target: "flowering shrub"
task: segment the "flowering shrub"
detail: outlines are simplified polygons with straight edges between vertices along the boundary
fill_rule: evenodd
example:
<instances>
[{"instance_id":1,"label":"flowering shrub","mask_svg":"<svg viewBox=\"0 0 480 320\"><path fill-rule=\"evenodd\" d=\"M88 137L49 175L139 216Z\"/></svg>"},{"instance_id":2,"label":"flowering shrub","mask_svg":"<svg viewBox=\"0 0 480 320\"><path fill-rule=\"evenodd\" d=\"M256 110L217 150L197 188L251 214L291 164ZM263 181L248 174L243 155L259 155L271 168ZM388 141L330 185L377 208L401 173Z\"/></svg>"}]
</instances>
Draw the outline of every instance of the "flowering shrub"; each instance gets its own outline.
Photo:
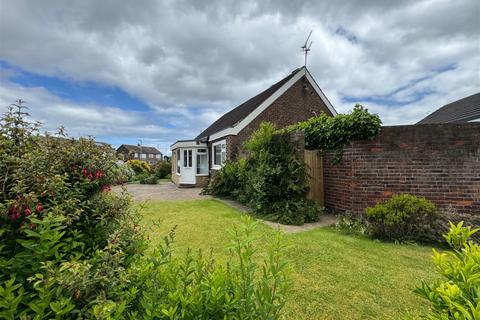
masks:
<instances>
[{"instance_id":1,"label":"flowering shrub","mask_svg":"<svg viewBox=\"0 0 480 320\"><path fill-rule=\"evenodd\" d=\"M450 222L450 230L444 237L450 246L452 251L440 253L433 249L433 258L437 272L443 279L433 284L429 284L424 281L414 292L430 302L431 306L430 313L424 318L429 319L447 319L469 320L480 319L480 245L470 240L471 236L480 231L480 227L473 230L469 227L463 227L463 221L455 225Z\"/></svg>"},{"instance_id":2,"label":"flowering shrub","mask_svg":"<svg viewBox=\"0 0 480 320\"><path fill-rule=\"evenodd\" d=\"M151 170L150 166L147 162L139 160L128 160L126 163L137 175L142 174L147 174L151 172Z\"/></svg>"},{"instance_id":3,"label":"flowering shrub","mask_svg":"<svg viewBox=\"0 0 480 320\"><path fill-rule=\"evenodd\" d=\"M114 155L107 149L88 139L68 140L61 129L58 136L39 136L39 125L25 120L26 114L19 103L0 120L0 246L0 318L7 319L189 319L278 319L288 285L288 267L283 257L284 245L279 237L272 239L267 261L261 265L263 272L258 280L253 278L257 266L253 255L252 222L246 222L243 232L233 232L232 258L236 257L238 263L233 262L228 265L217 265L212 258L206 258L199 254L180 258L173 257L170 249L173 233L165 238L165 242L152 254L146 252L148 242L139 224L139 216L130 205L130 197L125 193L118 195L110 191L110 184L118 179L118 168Z\"/></svg>"}]
</instances>

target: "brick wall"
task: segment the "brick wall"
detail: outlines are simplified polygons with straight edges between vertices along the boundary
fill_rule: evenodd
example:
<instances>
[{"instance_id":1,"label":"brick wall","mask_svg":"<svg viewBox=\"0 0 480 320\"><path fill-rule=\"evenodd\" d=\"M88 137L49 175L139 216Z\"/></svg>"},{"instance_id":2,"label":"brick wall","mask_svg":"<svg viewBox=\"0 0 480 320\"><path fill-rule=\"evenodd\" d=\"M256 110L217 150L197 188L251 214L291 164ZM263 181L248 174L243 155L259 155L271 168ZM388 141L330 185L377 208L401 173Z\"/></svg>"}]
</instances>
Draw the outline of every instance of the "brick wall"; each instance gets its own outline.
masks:
<instances>
[{"instance_id":1,"label":"brick wall","mask_svg":"<svg viewBox=\"0 0 480 320\"><path fill-rule=\"evenodd\" d=\"M333 153L327 153L324 157L324 181L326 206L337 211L348 211L360 213L367 207L389 198L394 194L407 193L425 197L433 202L444 212L456 212L469 220L475 216L476 223L480 223L480 123L471 123L467 124L439 124L383 127L379 136L370 141L356 141L345 149L341 163L333 165Z\"/></svg>"},{"instance_id":2,"label":"brick wall","mask_svg":"<svg viewBox=\"0 0 480 320\"><path fill-rule=\"evenodd\" d=\"M262 122L266 121L274 123L279 129L295 123L306 120L323 112L331 116L331 113L327 107L310 84L303 76L257 117L236 136L229 136L227 140L227 159L234 159L237 155L242 154L243 150L242 145L250 137L253 132L257 130Z\"/></svg>"}]
</instances>

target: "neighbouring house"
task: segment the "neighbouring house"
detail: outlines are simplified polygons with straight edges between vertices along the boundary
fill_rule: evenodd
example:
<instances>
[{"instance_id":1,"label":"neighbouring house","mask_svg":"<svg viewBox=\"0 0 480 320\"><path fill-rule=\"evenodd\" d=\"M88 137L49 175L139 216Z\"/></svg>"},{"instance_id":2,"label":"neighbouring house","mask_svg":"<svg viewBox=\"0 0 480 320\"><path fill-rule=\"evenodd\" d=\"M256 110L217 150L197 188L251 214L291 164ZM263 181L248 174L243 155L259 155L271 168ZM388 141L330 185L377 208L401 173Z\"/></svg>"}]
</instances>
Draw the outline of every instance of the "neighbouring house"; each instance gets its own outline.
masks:
<instances>
[{"instance_id":1,"label":"neighbouring house","mask_svg":"<svg viewBox=\"0 0 480 320\"><path fill-rule=\"evenodd\" d=\"M429 115L417 123L418 124L450 123L480 122L480 92L450 103L440 108Z\"/></svg>"},{"instance_id":2,"label":"neighbouring house","mask_svg":"<svg viewBox=\"0 0 480 320\"><path fill-rule=\"evenodd\" d=\"M116 151L118 159L125 161L132 160L141 160L146 162L150 164L153 164L159 161L163 160L163 155L159 150L154 147L141 146L140 144L136 145L132 145L122 144Z\"/></svg>"},{"instance_id":3,"label":"neighbouring house","mask_svg":"<svg viewBox=\"0 0 480 320\"><path fill-rule=\"evenodd\" d=\"M306 120L323 112L334 117L337 113L306 67L301 67L270 87L222 116L192 140L179 140L171 145L172 155L172 181L179 186L203 186L207 184L209 177L222 167L226 160L233 160L243 152L242 148L243 144L259 126L264 121L272 122L280 128Z\"/></svg>"}]
</instances>

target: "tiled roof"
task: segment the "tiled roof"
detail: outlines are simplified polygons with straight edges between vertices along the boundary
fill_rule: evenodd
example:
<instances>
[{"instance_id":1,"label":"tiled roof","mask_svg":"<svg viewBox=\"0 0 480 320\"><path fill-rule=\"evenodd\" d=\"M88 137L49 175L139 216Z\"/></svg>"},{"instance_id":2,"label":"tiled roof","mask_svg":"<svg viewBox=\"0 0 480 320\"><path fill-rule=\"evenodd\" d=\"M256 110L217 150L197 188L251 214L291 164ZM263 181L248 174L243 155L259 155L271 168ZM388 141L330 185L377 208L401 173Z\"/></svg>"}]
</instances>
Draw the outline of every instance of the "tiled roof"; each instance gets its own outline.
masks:
<instances>
[{"instance_id":1,"label":"tiled roof","mask_svg":"<svg viewBox=\"0 0 480 320\"><path fill-rule=\"evenodd\" d=\"M445 123L457 123L468 122L476 119L480 119L480 92L453 102L445 105L418 122L418 124Z\"/></svg>"},{"instance_id":2,"label":"tiled roof","mask_svg":"<svg viewBox=\"0 0 480 320\"><path fill-rule=\"evenodd\" d=\"M149 154L161 154L161 152L157 149L154 147L143 146L133 145L122 144L117 150L118 151L122 146L128 150L130 152L142 153Z\"/></svg>"},{"instance_id":3,"label":"tiled roof","mask_svg":"<svg viewBox=\"0 0 480 320\"><path fill-rule=\"evenodd\" d=\"M227 128L232 127L237 123L244 119L275 92L291 79L298 72L303 68L298 68L289 75L273 85L269 88L248 100L222 116L206 129L194 139L197 140L204 138L212 134Z\"/></svg>"}]
</instances>

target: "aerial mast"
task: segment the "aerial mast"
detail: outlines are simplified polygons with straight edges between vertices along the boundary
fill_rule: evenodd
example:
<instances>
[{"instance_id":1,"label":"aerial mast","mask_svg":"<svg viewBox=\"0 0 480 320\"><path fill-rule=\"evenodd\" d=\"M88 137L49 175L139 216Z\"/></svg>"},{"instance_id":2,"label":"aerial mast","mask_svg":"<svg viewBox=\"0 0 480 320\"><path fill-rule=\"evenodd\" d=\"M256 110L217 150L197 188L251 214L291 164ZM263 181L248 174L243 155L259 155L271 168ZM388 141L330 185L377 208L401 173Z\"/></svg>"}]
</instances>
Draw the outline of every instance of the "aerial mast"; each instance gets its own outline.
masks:
<instances>
[{"instance_id":1,"label":"aerial mast","mask_svg":"<svg viewBox=\"0 0 480 320\"><path fill-rule=\"evenodd\" d=\"M306 68L307 64L307 56L309 53L311 49L310 49L313 42L312 40L309 44L308 42L312 33L312 30L311 30L304 44L301 48L304 54L304 65Z\"/></svg>"}]
</instances>

